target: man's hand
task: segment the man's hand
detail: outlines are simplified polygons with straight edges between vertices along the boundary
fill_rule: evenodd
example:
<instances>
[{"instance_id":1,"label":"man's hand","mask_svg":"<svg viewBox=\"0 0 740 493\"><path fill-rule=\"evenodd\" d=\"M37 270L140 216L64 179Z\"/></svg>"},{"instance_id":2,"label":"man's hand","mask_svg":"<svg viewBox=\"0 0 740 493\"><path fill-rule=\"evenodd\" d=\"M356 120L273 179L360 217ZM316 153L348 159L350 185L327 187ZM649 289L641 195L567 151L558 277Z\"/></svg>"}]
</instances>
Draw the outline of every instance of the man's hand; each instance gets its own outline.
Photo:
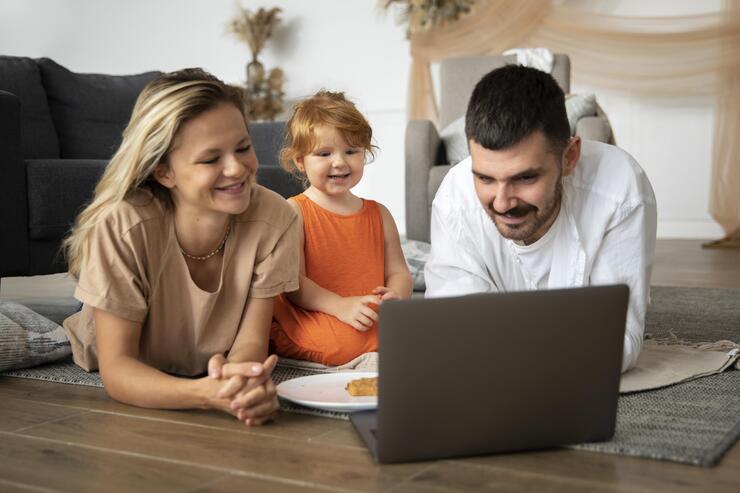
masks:
<instances>
[{"instance_id":1,"label":"man's hand","mask_svg":"<svg viewBox=\"0 0 740 493\"><path fill-rule=\"evenodd\" d=\"M343 322L362 332L369 330L378 319L378 315L371 305L380 305L380 296L374 294L370 295L347 297L341 298L337 305L334 315Z\"/></svg>"}]
</instances>

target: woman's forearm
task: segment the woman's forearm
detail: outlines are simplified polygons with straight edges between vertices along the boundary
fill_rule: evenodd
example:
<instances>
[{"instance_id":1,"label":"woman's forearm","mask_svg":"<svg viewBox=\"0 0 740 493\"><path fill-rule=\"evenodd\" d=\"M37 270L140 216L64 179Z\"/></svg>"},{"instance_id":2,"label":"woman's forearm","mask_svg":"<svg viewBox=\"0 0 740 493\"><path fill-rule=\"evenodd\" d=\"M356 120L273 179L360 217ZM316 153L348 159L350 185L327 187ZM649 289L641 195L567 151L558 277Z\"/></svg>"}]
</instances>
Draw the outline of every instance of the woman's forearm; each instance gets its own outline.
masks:
<instances>
[{"instance_id":1,"label":"woman's forearm","mask_svg":"<svg viewBox=\"0 0 740 493\"><path fill-rule=\"evenodd\" d=\"M209 394L215 396L218 381L214 380L211 385L204 385L203 379L192 379L172 376L151 367L134 358L123 356L108 362L105 366L101 366L101 374L107 393L113 398L124 403L137 406L151 408L176 409L209 408L216 407ZM213 393L208 393L208 387L213 387Z\"/></svg>"},{"instance_id":2,"label":"woman's forearm","mask_svg":"<svg viewBox=\"0 0 740 493\"><path fill-rule=\"evenodd\" d=\"M241 344L237 340L228 354L227 361L240 363L245 362L252 362L261 363L267 358L267 350L265 344L245 342Z\"/></svg>"}]
</instances>

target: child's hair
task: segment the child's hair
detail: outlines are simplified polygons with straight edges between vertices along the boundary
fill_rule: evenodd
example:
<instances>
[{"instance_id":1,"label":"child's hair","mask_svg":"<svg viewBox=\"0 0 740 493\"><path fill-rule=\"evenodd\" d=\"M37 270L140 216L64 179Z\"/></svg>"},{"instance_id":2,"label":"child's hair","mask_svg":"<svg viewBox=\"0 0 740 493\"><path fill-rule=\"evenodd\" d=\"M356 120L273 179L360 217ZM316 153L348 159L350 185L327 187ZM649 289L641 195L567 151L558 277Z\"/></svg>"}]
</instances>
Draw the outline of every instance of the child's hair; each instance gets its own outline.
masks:
<instances>
[{"instance_id":1,"label":"child's hair","mask_svg":"<svg viewBox=\"0 0 740 493\"><path fill-rule=\"evenodd\" d=\"M294 162L296 158L309 154L316 147L315 128L322 125L334 127L339 131L343 138L350 146L364 149L371 159L375 157L376 146L372 144L372 130L366 119L359 111L353 103L348 100L342 92L332 92L323 90L295 105L292 116L288 122L285 142L280 154L280 162L284 169L306 181L305 174L300 171Z\"/></svg>"}]
</instances>

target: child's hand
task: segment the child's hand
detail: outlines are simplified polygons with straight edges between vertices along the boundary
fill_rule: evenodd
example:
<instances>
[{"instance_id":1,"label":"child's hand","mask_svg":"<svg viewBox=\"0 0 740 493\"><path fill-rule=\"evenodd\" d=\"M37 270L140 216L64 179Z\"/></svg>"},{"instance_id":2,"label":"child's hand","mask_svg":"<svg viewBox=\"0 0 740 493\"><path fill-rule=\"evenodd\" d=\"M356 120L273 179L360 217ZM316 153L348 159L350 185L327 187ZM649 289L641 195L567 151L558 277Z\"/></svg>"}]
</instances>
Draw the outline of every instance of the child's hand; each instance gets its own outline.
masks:
<instances>
[{"instance_id":1,"label":"child's hand","mask_svg":"<svg viewBox=\"0 0 740 493\"><path fill-rule=\"evenodd\" d=\"M398 300L402 299L401 296L387 287L383 286L378 286L373 290L373 294L379 295L381 302L391 300Z\"/></svg>"},{"instance_id":2,"label":"child's hand","mask_svg":"<svg viewBox=\"0 0 740 493\"><path fill-rule=\"evenodd\" d=\"M370 305L380 305L380 296L376 295L366 295L364 296L346 297L342 298L338 305L335 315L341 321L351 326L355 329L362 332L369 330L378 319L378 314Z\"/></svg>"}]
</instances>

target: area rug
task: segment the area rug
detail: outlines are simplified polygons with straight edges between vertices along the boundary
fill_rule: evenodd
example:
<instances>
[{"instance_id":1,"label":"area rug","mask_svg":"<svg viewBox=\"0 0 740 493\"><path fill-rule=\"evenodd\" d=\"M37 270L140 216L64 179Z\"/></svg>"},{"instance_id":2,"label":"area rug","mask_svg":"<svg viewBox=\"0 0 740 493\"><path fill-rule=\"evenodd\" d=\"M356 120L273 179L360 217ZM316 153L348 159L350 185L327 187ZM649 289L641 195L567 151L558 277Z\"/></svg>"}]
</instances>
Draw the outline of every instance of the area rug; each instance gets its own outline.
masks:
<instances>
[{"instance_id":1,"label":"area rug","mask_svg":"<svg viewBox=\"0 0 740 493\"><path fill-rule=\"evenodd\" d=\"M41 380L52 382L102 388L103 384L99 372L87 372L72 362L70 357L64 361L31 368L7 371L0 373L3 376ZM273 381L278 384L284 381L323 372L318 369L308 369L291 366L278 365L273 374ZM284 399L280 399L280 409L283 411L301 413L348 420L348 414L309 408L294 404Z\"/></svg>"},{"instance_id":2,"label":"area rug","mask_svg":"<svg viewBox=\"0 0 740 493\"><path fill-rule=\"evenodd\" d=\"M577 449L658 459L708 467L716 464L740 436L740 370L727 370L726 372L652 391L624 395L619 398L616 435L611 441L571 446ZM689 342L703 342L727 339L740 341L740 289L726 289L654 287L652 291L652 302L646 318L646 332L649 337L659 339L669 338ZM2 375L82 385L102 386L97 373L88 374L68 361L30 369L6 372ZM279 366L275 371L274 379L277 383L289 379L316 373L321 370ZM344 419L348 419L346 414L312 410L281 401L281 410Z\"/></svg>"}]
</instances>

